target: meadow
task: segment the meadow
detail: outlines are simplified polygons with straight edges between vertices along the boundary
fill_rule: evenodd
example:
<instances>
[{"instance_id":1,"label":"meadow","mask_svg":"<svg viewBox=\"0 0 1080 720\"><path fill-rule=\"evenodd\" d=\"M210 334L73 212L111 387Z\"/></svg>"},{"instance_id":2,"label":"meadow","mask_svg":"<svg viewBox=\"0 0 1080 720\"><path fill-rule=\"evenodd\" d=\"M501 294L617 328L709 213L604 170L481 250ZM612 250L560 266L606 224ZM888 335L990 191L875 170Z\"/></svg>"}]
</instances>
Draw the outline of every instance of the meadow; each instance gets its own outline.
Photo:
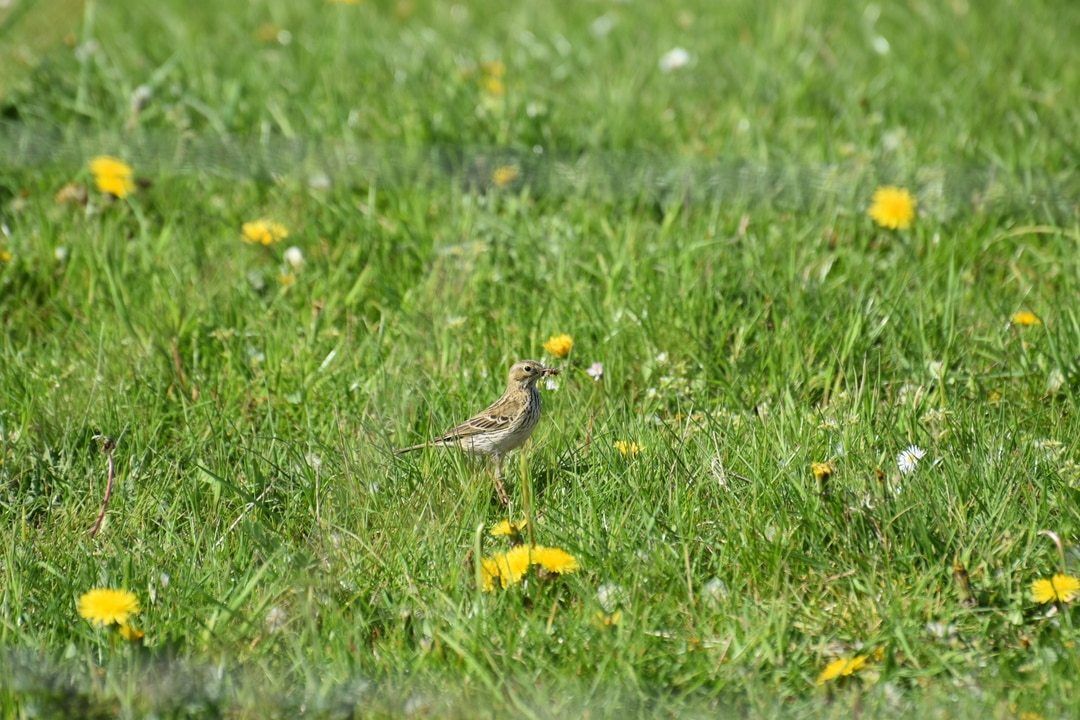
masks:
<instances>
[{"instance_id":1,"label":"meadow","mask_svg":"<svg viewBox=\"0 0 1080 720\"><path fill-rule=\"evenodd\" d=\"M16 1L0 8L0 715L7 717L796 717L1079 718L1080 492L1080 186L1076 130L1080 125L1080 10L1071 2L576 2L253 0L249 3ZM511 362L533 357L561 368L534 439L509 464L510 508L500 506L484 465L452 451L392 454L467 417L499 396ZM577 566L492 578L484 569L517 541L565 550ZM126 590L139 603L122 622L97 623L83 595L95 588ZM880 187L897 187L898 207L870 212ZM490 533L501 521L525 522L513 538ZM115 486L96 532L111 467Z\"/></svg>"}]
</instances>

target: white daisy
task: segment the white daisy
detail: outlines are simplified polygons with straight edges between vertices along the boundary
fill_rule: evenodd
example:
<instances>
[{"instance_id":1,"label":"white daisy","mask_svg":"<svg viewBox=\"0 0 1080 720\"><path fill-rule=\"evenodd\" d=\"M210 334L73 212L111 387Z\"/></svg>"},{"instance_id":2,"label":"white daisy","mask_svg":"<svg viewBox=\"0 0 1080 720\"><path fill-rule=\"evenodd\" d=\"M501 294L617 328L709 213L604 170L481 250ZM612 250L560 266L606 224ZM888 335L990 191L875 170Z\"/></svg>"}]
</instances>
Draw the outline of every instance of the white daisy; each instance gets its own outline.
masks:
<instances>
[{"instance_id":1,"label":"white daisy","mask_svg":"<svg viewBox=\"0 0 1080 720\"><path fill-rule=\"evenodd\" d=\"M916 468L920 460L925 456L926 452L916 445L911 445L897 455L897 462L900 473L904 475L911 474Z\"/></svg>"},{"instance_id":2,"label":"white daisy","mask_svg":"<svg viewBox=\"0 0 1080 720\"><path fill-rule=\"evenodd\" d=\"M559 382L551 378L545 379L545 388L549 391L557 391L559 387Z\"/></svg>"},{"instance_id":3,"label":"white daisy","mask_svg":"<svg viewBox=\"0 0 1080 720\"><path fill-rule=\"evenodd\" d=\"M598 362L594 362L585 372L596 381L600 381L604 374L604 367L602 363Z\"/></svg>"}]
</instances>

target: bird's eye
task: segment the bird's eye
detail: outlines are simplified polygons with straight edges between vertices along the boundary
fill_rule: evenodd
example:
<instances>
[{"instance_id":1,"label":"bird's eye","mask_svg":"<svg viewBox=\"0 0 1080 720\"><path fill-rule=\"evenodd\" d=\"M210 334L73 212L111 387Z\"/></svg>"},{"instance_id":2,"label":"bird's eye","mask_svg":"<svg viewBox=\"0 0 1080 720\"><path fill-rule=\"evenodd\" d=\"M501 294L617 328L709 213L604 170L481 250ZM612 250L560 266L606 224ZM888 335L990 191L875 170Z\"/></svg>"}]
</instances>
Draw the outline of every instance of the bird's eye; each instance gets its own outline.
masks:
<instances>
[{"instance_id":1,"label":"bird's eye","mask_svg":"<svg viewBox=\"0 0 1080 720\"><path fill-rule=\"evenodd\" d=\"M525 372L529 373L533 372L533 370L532 366L525 366L524 369Z\"/></svg>"}]
</instances>

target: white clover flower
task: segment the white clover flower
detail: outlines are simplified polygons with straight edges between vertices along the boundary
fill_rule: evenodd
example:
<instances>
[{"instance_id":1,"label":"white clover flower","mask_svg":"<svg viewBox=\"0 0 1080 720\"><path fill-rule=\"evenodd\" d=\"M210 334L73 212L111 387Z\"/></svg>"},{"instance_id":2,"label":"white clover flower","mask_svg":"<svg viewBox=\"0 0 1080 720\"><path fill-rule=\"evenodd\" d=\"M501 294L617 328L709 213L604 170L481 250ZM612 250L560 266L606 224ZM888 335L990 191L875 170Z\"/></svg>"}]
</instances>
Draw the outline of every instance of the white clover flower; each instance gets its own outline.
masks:
<instances>
[{"instance_id":1,"label":"white clover flower","mask_svg":"<svg viewBox=\"0 0 1080 720\"><path fill-rule=\"evenodd\" d=\"M590 25L590 31L593 36L597 38L603 38L607 36L614 27L616 22L615 17L609 14L603 14L594 19Z\"/></svg>"},{"instance_id":2,"label":"white clover flower","mask_svg":"<svg viewBox=\"0 0 1080 720\"><path fill-rule=\"evenodd\" d=\"M719 456L714 456L710 461L709 468L710 472L721 488L726 488L728 485L728 476L722 460Z\"/></svg>"},{"instance_id":3,"label":"white clover flower","mask_svg":"<svg viewBox=\"0 0 1080 720\"><path fill-rule=\"evenodd\" d=\"M153 96L153 90L149 85L141 84L135 88L131 96L129 105L132 112L138 113L148 105Z\"/></svg>"},{"instance_id":4,"label":"white clover flower","mask_svg":"<svg viewBox=\"0 0 1080 720\"><path fill-rule=\"evenodd\" d=\"M267 613L265 619L266 629L271 633L276 633L283 629L288 620L288 616L284 610L277 606L273 606Z\"/></svg>"},{"instance_id":5,"label":"white clover flower","mask_svg":"<svg viewBox=\"0 0 1080 720\"><path fill-rule=\"evenodd\" d=\"M559 388L559 382L552 378L545 379L545 388L549 391L557 391Z\"/></svg>"},{"instance_id":6,"label":"white clover flower","mask_svg":"<svg viewBox=\"0 0 1080 720\"><path fill-rule=\"evenodd\" d=\"M919 461L926 455L926 451L915 445L911 445L897 455L897 462L900 473L904 475L911 474L916 468Z\"/></svg>"},{"instance_id":7,"label":"white clover flower","mask_svg":"<svg viewBox=\"0 0 1080 720\"><path fill-rule=\"evenodd\" d=\"M903 143L905 136L905 132L903 128L895 128L884 133L882 137L882 147L885 151L890 152L896 151Z\"/></svg>"},{"instance_id":8,"label":"white clover flower","mask_svg":"<svg viewBox=\"0 0 1080 720\"><path fill-rule=\"evenodd\" d=\"M689 64L691 58L689 52L680 47L675 47L663 55L659 61L659 67L662 72L669 73L684 67Z\"/></svg>"},{"instance_id":9,"label":"white clover flower","mask_svg":"<svg viewBox=\"0 0 1080 720\"><path fill-rule=\"evenodd\" d=\"M291 246L284 251L284 259L293 269L298 270L302 268L305 262L305 260L301 249L296 246Z\"/></svg>"},{"instance_id":10,"label":"white clover flower","mask_svg":"<svg viewBox=\"0 0 1080 720\"><path fill-rule=\"evenodd\" d=\"M1047 394L1052 395L1057 393L1065 383L1065 376L1060 368L1055 368L1049 373L1046 384L1046 390Z\"/></svg>"},{"instance_id":11,"label":"white clover flower","mask_svg":"<svg viewBox=\"0 0 1080 720\"><path fill-rule=\"evenodd\" d=\"M957 629L955 625L941 621L931 621L926 624L925 628L928 634L938 639L949 639L956 635Z\"/></svg>"},{"instance_id":12,"label":"white clover flower","mask_svg":"<svg viewBox=\"0 0 1080 720\"><path fill-rule=\"evenodd\" d=\"M74 49L74 56L80 63L84 63L100 51L100 46L97 41L92 39L79 44Z\"/></svg>"},{"instance_id":13,"label":"white clover flower","mask_svg":"<svg viewBox=\"0 0 1080 720\"><path fill-rule=\"evenodd\" d=\"M604 365L600 362L593 362L586 371L588 375L596 381L600 381L604 374Z\"/></svg>"},{"instance_id":14,"label":"white clover flower","mask_svg":"<svg viewBox=\"0 0 1080 720\"><path fill-rule=\"evenodd\" d=\"M628 604L628 594L622 587L614 583L605 583L597 588L597 599L603 610L607 613L612 613L621 606Z\"/></svg>"},{"instance_id":15,"label":"white clover flower","mask_svg":"<svg viewBox=\"0 0 1080 720\"><path fill-rule=\"evenodd\" d=\"M724 581L717 577L714 577L702 587L702 596L708 604L714 607L718 605L728 596L729 592L728 587Z\"/></svg>"}]
</instances>

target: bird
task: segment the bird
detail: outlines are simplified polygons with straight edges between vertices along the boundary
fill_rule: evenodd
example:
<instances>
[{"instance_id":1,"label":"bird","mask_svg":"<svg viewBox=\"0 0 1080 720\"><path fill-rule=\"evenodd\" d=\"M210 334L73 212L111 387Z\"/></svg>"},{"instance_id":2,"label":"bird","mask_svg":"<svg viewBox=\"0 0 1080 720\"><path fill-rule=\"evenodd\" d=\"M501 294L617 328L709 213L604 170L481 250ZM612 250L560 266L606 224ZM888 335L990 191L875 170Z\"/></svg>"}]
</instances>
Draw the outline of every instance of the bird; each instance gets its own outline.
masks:
<instances>
[{"instance_id":1,"label":"bird","mask_svg":"<svg viewBox=\"0 0 1080 720\"><path fill-rule=\"evenodd\" d=\"M394 454L401 455L428 447L457 447L473 454L491 456L495 462L495 481L498 498L505 506L510 502L503 483L503 460L506 454L522 446L530 437L541 416L541 399L537 384L540 379L558 374L560 370L535 360L522 360L513 364L509 371L506 390L501 397L485 409L467 420L451 428L430 441L398 449Z\"/></svg>"}]
</instances>

